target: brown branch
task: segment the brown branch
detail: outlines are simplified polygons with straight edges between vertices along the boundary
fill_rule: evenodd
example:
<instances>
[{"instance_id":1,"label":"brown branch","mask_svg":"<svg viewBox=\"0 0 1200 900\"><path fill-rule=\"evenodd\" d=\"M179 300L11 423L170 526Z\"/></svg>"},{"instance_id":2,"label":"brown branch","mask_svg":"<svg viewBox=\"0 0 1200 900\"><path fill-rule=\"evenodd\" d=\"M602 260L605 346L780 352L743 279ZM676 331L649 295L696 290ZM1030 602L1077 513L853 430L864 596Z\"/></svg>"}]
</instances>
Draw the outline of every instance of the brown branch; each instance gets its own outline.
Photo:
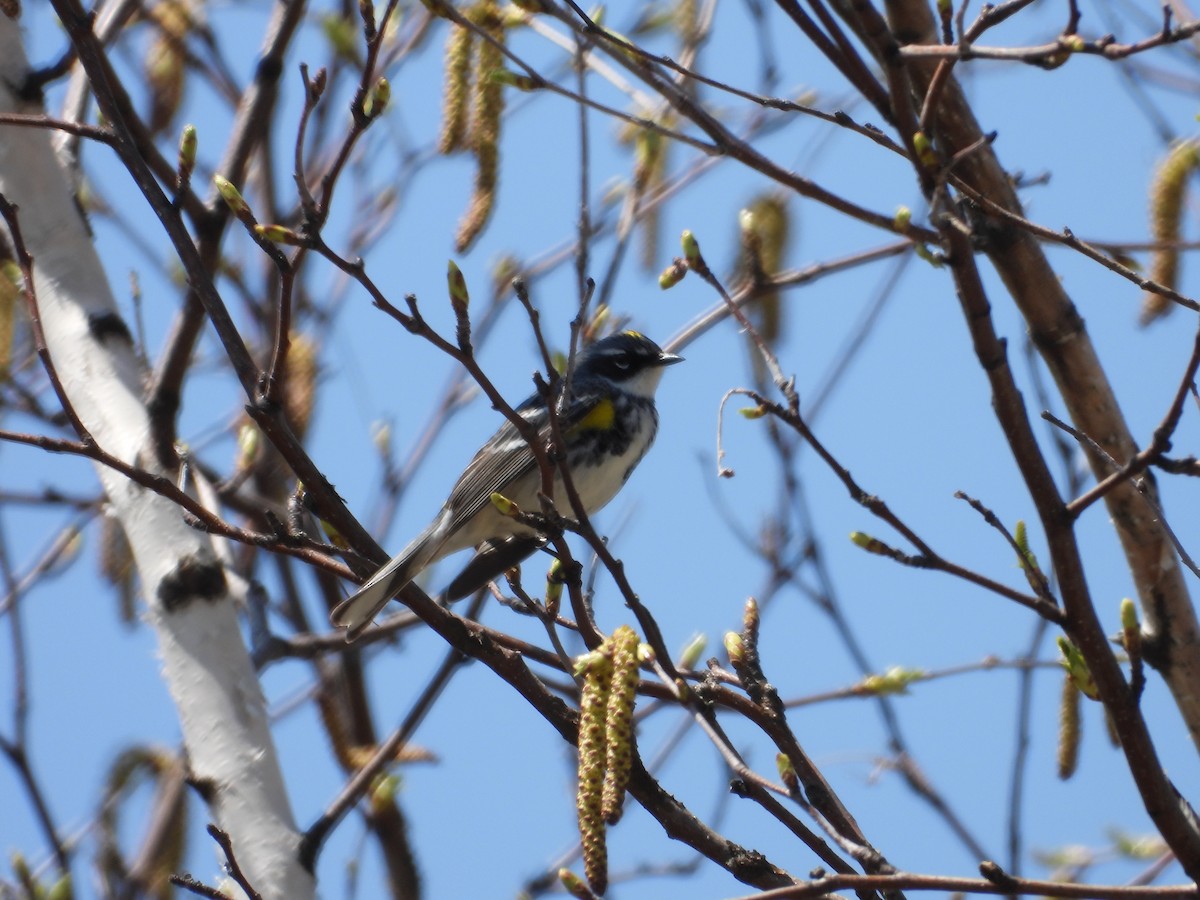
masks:
<instances>
[{"instance_id":1,"label":"brown branch","mask_svg":"<svg viewBox=\"0 0 1200 900\"><path fill-rule=\"evenodd\" d=\"M1052 43L1023 47L1005 47L981 46L965 43L949 46L941 44L910 44L897 48L901 58L913 60L948 59L959 60L986 59L1036 64L1057 64L1071 54L1097 55L1109 60L1120 60L1162 46L1189 40L1200 32L1200 21L1194 21L1130 44L1118 44L1111 34L1089 41L1067 33Z\"/></svg>"},{"instance_id":2,"label":"brown branch","mask_svg":"<svg viewBox=\"0 0 1200 900\"><path fill-rule=\"evenodd\" d=\"M1004 874L995 864L985 862L980 868L992 874L990 879L975 879L905 873L886 875L830 875L793 887L767 891L743 897L735 900L799 900L810 897L821 897L835 891L846 889L863 889L880 891L917 890L990 895L1034 895L1085 900L1183 900L1200 896L1194 885L1152 887L1113 885L1072 884L1052 881L1021 879Z\"/></svg>"}]
</instances>

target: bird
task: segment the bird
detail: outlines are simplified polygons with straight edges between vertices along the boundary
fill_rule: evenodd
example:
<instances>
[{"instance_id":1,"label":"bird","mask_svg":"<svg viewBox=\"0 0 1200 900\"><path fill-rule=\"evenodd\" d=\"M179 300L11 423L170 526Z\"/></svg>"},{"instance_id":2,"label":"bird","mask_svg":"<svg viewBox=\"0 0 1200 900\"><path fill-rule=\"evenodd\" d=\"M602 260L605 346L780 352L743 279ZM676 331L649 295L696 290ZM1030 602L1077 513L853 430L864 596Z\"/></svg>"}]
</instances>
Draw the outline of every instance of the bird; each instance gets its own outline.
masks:
<instances>
[{"instance_id":1,"label":"bird","mask_svg":"<svg viewBox=\"0 0 1200 900\"><path fill-rule=\"evenodd\" d=\"M434 520L398 554L374 573L355 593L332 609L330 622L345 631L349 642L365 630L384 606L427 567L456 552L474 547L478 552L445 591L446 600L461 598L526 558L545 543L545 535L501 512L491 498L497 492L523 510L538 510L542 478L533 450L509 420L472 457ZM580 352L568 382L569 393L558 419L567 465L584 510L590 515L601 509L617 494L655 440L659 420L654 397L665 368L684 359L663 349L640 332L626 330L598 339ZM541 443L550 438L550 417L546 399L536 392L515 409L534 428ZM565 503L561 476L556 476L554 498Z\"/></svg>"}]
</instances>

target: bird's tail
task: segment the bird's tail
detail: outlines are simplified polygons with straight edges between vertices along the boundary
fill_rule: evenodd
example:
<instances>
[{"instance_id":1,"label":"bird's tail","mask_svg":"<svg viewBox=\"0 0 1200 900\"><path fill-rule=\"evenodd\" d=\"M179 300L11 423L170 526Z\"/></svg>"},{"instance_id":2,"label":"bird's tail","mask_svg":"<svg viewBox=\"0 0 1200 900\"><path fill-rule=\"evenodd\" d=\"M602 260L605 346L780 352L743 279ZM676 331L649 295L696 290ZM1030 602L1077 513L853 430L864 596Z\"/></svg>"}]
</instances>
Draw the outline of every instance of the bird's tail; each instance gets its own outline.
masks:
<instances>
[{"instance_id":1,"label":"bird's tail","mask_svg":"<svg viewBox=\"0 0 1200 900\"><path fill-rule=\"evenodd\" d=\"M421 535L368 579L359 590L336 606L330 614L330 621L334 626L347 629L346 640L351 641L367 628L379 611L428 565L435 559L445 540L437 540L434 530L430 529Z\"/></svg>"}]
</instances>

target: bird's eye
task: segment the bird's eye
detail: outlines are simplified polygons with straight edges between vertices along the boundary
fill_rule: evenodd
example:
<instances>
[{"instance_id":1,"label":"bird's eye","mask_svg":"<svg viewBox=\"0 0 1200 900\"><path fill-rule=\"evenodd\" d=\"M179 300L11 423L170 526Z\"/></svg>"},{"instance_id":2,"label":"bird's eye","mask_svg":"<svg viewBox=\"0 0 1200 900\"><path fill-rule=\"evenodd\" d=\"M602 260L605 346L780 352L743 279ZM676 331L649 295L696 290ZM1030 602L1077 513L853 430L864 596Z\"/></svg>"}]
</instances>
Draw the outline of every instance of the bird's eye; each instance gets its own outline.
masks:
<instances>
[{"instance_id":1,"label":"bird's eye","mask_svg":"<svg viewBox=\"0 0 1200 900\"><path fill-rule=\"evenodd\" d=\"M632 362L628 357L623 356L613 359L613 367L619 371L627 371L631 368Z\"/></svg>"}]
</instances>

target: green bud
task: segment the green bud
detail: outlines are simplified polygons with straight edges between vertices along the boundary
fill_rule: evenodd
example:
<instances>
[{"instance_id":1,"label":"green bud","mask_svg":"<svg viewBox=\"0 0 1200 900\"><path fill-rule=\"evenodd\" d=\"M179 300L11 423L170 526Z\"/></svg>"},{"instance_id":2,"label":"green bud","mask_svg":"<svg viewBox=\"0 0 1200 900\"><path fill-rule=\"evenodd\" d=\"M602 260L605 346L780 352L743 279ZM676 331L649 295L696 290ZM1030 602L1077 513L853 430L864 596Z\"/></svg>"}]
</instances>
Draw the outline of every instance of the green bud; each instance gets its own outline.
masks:
<instances>
[{"instance_id":1,"label":"green bud","mask_svg":"<svg viewBox=\"0 0 1200 900\"><path fill-rule=\"evenodd\" d=\"M679 667L685 669L693 669L701 658L707 647L707 636L701 633L694 636L683 649L679 658Z\"/></svg>"},{"instance_id":2,"label":"green bud","mask_svg":"<svg viewBox=\"0 0 1200 900\"><path fill-rule=\"evenodd\" d=\"M250 208L237 188L231 182L221 175L213 175L213 182L221 197L232 212L239 218L250 213Z\"/></svg>"},{"instance_id":3,"label":"green bud","mask_svg":"<svg viewBox=\"0 0 1200 900\"><path fill-rule=\"evenodd\" d=\"M681 244L685 257L689 264L695 265L700 262L701 258L700 249L697 241L691 230L684 230L681 235Z\"/></svg>"},{"instance_id":4,"label":"green bud","mask_svg":"<svg viewBox=\"0 0 1200 900\"><path fill-rule=\"evenodd\" d=\"M284 226L273 224L259 224L254 226L254 232L260 237L270 242L295 246L304 246L306 242L300 234Z\"/></svg>"},{"instance_id":5,"label":"green bud","mask_svg":"<svg viewBox=\"0 0 1200 900\"><path fill-rule=\"evenodd\" d=\"M557 873L564 890L571 896L580 900L592 900L593 895L581 878L567 868L560 868ZM518 0L518 2L528 2L528 0Z\"/></svg>"},{"instance_id":6,"label":"green bud","mask_svg":"<svg viewBox=\"0 0 1200 900\"><path fill-rule=\"evenodd\" d=\"M70 872L61 876L50 888L46 895L46 900L70 900L74 897L72 881Z\"/></svg>"},{"instance_id":7,"label":"green bud","mask_svg":"<svg viewBox=\"0 0 1200 900\"><path fill-rule=\"evenodd\" d=\"M777 770L786 788L792 793L796 793L799 789L799 780L794 765L787 754L781 752L776 754L776 760Z\"/></svg>"},{"instance_id":8,"label":"green bud","mask_svg":"<svg viewBox=\"0 0 1200 900\"><path fill-rule=\"evenodd\" d=\"M260 445L261 434L256 424L248 422L239 429L237 439L239 463L239 468L249 464L256 454Z\"/></svg>"},{"instance_id":9,"label":"green bud","mask_svg":"<svg viewBox=\"0 0 1200 900\"><path fill-rule=\"evenodd\" d=\"M494 83L512 87L525 92L530 92L540 89L542 85L537 79L502 68L490 70L487 76L488 80Z\"/></svg>"},{"instance_id":10,"label":"green bud","mask_svg":"<svg viewBox=\"0 0 1200 900\"><path fill-rule=\"evenodd\" d=\"M469 294L465 279L461 271L454 261L449 260L447 270L447 278L449 293L452 305L457 313L464 311L469 307Z\"/></svg>"},{"instance_id":11,"label":"green bud","mask_svg":"<svg viewBox=\"0 0 1200 900\"><path fill-rule=\"evenodd\" d=\"M502 515L512 518L520 514L521 510L514 502L498 492L492 492L489 498L491 503Z\"/></svg>"},{"instance_id":12,"label":"green bud","mask_svg":"<svg viewBox=\"0 0 1200 900\"><path fill-rule=\"evenodd\" d=\"M1015 527L1014 534L1014 541L1022 555L1027 555L1029 552L1029 545L1026 525L1024 520L1018 520Z\"/></svg>"},{"instance_id":13,"label":"green bud","mask_svg":"<svg viewBox=\"0 0 1200 900\"><path fill-rule=\"evenodd\" d=\"M688 269L686 263L682 260L677 259L660 274L658 281L661 290L667 290L679 283L686 276Z\"/></svg>"},{"instance_id":14,"label":"green bud","mask_svg":"<svg viewBox=\"0 0 1200 900\"><path fill-rule=\"evenodd\" d=\"M891 548L881 541L871 536L859 531L855 531L850 533L850 539L854 544L870 553L878 555L888 555Z\"/></svg>"},{"instance_id":15,"label":"green bud","mask_svg":"<svg viewBox=\"0 0 1200 900\"><path fill-rule=\"evenodd\" d=\"M910 226L912 217L912 212L910 208L902 205L898 207L894 216L893 225L894 230L902 234L907 232Z\"/></svg>"},{"instance_id":16,"label":"green bud","mask_svg":"<svg viewBox=\"0 0 1200 900\"><path fill-rule=\"evenodd\" d=\"M677 677L674 681L674 687L676 694L681 702L686 703L690 701L691 695L691 690L686 681L681 677Z\"/></svg>"},{"instance_id":17,"label":"green bud","mask_svg":"<svg viewBox=\"0 0 1200 900\"><path fill-rule=\"evenodd\" d=\"M1121 627L1120 642L1128 655L1132 664L1136 667L1141 665L1143 652L1141 632L1136 604L1130 598L1124 598L1121 602L1120 609Z\"/></svg>"},{"instance_id":18,"label":"green bud","mask_svg":"<svg viewBox=\"0 0 1200 900\"><path fill-rule=\"evenodd\" d=\"M922 131L916 131L913 136L913 146L920 164L926 168L936 168L938 162L936 153L930 140Z\"/></svg>"},{"instance_id":19,"label":"green bud","mask_svg":"<svg viewBox=\"0 0 1200 900\"><path fill-rule=\"evenodd\" d=\"M1135 835L1129 834L1114 828L1110 828L1107 833L1117 853L1126 858L1136 860L1154 860L1169 850L1162 839L1157 834Z\"/></svg>"},{"instance_id":20,"label":"green bud","mask_svg":"<svg viewBox=\"0 0 1200 900\"><path fill-rule=\"evenodd\" d=\"M736 667L740 665L744 659L745 651L743 640L741 635L735 632L727 632L724 637L724 646L730 662Z\"/></svg>"},{"instance_id":21,"label":"green bud","mask_svg":"<svg viewBox=\"0 0 1200 900\"><path fill-rule=\"evenodd\" d=\"M190 174L195 165L198 143L197 128L192 124L188 124L183 127L179 148L179 170Z\"/></svg>"},{"instance_id":22,"label":"green bud","mask_svg":"<svg viewBox=\"0 0 1200 900\"><path fill-rule=\"evenodd\" d=\"M936 268L941 268L943 264L943 259L933 253L928 246L920 242L913 244L913 249L918 257L927 262Z\"/></svg>"},{"instance_id":23,"label":"green bud","mask_svg":"<svg viewBox=\"0 0 1200 900\"><path fill-rule=\"evenodd\" d=\"M1130 598L1123 598L1120 605L1120 616L1122 627L1125 631L1135 630L1139 628L1136 604Z\"/></svg>"},{"instance_id":24,"label":"green bud","mask_svg":"<svg viewBox=\"0 0 1200 900\"><path fill-rule=\"evenodd\" d=\"M906 694L908 686L912 683L921 679L925 676L924 670L896 666L889 668L884 674L873 674L863 679L861 686L863 692L878 696L900 694Z\"/></svg>"},{"instance_id":25,"label":"green bud","mask_svg":"<svg viewBox=\"0 0 1200 900\"><path fill-rule=\"evenodd\" d=\"M363 113L369 118L376 118L384 112L390 101L391 97L390 83L385 77L381 76L372 87L368 94L363 106Z\"/></svg>"},{"instance_id":26,"label":"green bud","mask_svg":"<svg viewBox=\"0 0 1200 900\"><path fill-rule=\"evenodd\" d=\"M741 408L738 411L740 415L749 420L756 420L764 417L767 413L767 409L761 405L756 406Z\"/></svg>"},{"instance_id":27,"label":"green bud","mask_svg":"<svg viewBox=\"0 0 1200 900\"><path fill-rule=\"evenodd\" d=\"M1075 687L1086 696L1093 700L1099 700L1099 692L1086 661L1079 649L1064 636L1059 636L1056 641L1063 656L1061 663Z\"/></svg>"}]
</instances>

